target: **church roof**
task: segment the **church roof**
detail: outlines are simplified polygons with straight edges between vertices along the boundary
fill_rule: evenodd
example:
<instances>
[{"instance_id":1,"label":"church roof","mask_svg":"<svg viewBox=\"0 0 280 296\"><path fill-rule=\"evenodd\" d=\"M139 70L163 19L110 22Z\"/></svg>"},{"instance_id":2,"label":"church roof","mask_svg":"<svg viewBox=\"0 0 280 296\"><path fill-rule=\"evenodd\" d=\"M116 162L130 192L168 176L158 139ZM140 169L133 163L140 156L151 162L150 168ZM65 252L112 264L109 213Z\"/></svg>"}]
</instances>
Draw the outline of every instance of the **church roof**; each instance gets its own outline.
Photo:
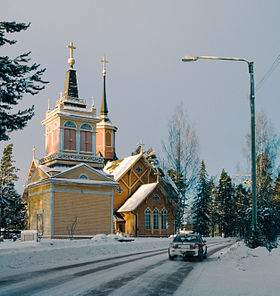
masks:
<instances>
[{"instance_id":1,"label":"church roof","mask_svg":"<svg viewBox=\"0 0 280 296\"><path fill-rule=\"evenodd\" d=\"M159 184L157 183L151 183L149 184L145 184L140 186L134 193L117 211L118 212L129 212L135 210L156 187Z\"/></svg>"},{"instance_id":2,"label":"church roof","mask_svg":"<svg viewBox=\"0 0 280 296\"><path fill-rule=\"evenodd\" d=\"M106 166L104 167L104 171L109 174L114 176L114 178L116 181L120 179L123 174L125 174L130 167L140 159L143 154L142 153L135 155L131 156L118 160L110 162L107 162Z\"/></svg>"}]
</instances>

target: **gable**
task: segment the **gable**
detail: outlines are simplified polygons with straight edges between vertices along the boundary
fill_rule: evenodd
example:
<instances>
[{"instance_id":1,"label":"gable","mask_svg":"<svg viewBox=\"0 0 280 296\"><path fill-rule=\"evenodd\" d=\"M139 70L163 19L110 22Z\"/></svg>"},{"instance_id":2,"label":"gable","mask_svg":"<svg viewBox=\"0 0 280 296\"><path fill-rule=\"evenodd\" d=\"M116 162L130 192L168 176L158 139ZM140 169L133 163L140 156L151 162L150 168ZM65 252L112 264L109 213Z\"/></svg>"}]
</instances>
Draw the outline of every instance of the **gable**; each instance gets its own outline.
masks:
<instances>
[{"instance_id":1,"label":"gable","mask_svg":"<svg viewBox=\"0 0 280 296\"><path fill-rule=\"evenodd\" d=\"M100 171L89 166L85 164L80 164L68 169L63 172L56 175L55 174L55 178L70 179L85 179L99 181L113 181L113 179L101 170Z\"/></svg>"},{"instance_id":2,"label":"gable","mask_svg":"<svg viewBox=\"0 0 280 296\"><path fill-rule=\"evenodd\" d=\"M35 160L33 160L30 167L27 179L26 184L30 184L48 178L49 176L42 166L38 166L37 161Z\"/></svg>"}]
</instances>

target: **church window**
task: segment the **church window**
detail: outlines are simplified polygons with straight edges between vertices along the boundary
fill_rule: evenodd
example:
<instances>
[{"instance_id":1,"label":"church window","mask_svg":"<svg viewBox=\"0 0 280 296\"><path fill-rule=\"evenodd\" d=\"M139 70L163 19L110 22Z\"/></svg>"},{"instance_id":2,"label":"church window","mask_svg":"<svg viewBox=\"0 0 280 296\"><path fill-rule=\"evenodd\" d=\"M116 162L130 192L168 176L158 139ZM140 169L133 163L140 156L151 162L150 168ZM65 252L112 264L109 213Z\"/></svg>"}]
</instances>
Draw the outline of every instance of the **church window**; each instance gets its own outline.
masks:
<instances>
[{"instance_id":1,"label":"church window","mask_svg":"<svg viewBox=\"0 0 280 296\"><path fill-rule=\"evenodd\" d=\"M89 179L87 175L86 174L82 174L78 177L81 179Z\"/></svg>"},{"instance_id":2,"label":"church window","mask_svg":"<svg viewBox=\"0 0 280 296\"><path fill-rule=\"evenodd\" d=\"M82 130L88 130L92 131L92 126L90 124L84 123L86 124L82 124L80 128Z\"/></svg>"},{"instance_id":3,"label":"church window","mask_svg":"<svg viewBox=\"0 0 280 296\"><path fill-rule=\"evenodd\" d=\"M153 212L153 223L154 221L153 228L155 229L159 229L159 212L156 208Z\"/></svg>"},{"instance_id":4,"label":"church window","mask_svg":"<svg viewBox=\"0 0 280 296\"><path fill-rule=\"evenodd\" d=\"M117 189L116 189L119 194L120 194L124 191L123 190L121 186L118 186Z\"/></svg>"},{"instance_id":5,"label":"church window","mask_svg":"<svg viewBox=\"0 0 280 296\"><path fill-rule=\"evenodd\" d=\"M154 202L155 201L158 201L160 199L158 195L156 193L153 197Z\"/></svg>"},{"instance_id":6,"label":"church window","mask_svg":"<svg viewBox=\"0 0 280 296\"><path fill-rule=\"evenodd\" d=\"M76 129L76 124L74 122L68 121L64 124L65 129L66 128L72 128Z\"/></svg>"},{"instance_id":7,"label":"church window","mask_svg":"<svg viewBox=\"0 0 280 296\"><path fill-rule=\"evenodd\" d=\"M136 170L139 175L142 171L142 169L139 165L136 169Z\"/></svg>"},{"instance_id":8,"label":"church window","mask_svg":"<svg viewBox=\"0 0 280 296\"><path fill-rule=\"evenodd\" d=\"M167 229L167 213L165 209L164 208L161 212L161 228L163 229Z\"/></svg>"},{"instance_id":9,"label":"church window","mask_svg":"<svg viewBox=\"0 0 280 296\"><path fill-rule=\"evenodd\" d=\"M76 149L76 126L74 122L68 121L64 124L64 150L70 150L75 151Z\"/></svg>"},{"instance_id":10,"label":"church window","mask_svg":"<svg viewBox=\"0 0 280 296\"><path fill-rule=\"evenodd\" d=\"M90 124L84 123L86 124L82 124L80 128L81 129L80 134L80 150L84 152L92 152L92 127Z\"/></svg>"},{"instance_id":11,"label":"church window","mask_svg":"<svg viewBox=\"0 0 280 296\"><path fill-rule=\"evenodd\" d=\"M106 132L105 138L106 146L107 146L111 147L112 145L112 139L111 132Z\"/></svg>"},{"instance_id":12,"label":"church window","mask_svg":"<svg viewBox=\"0 0 280 296\"><path fill-rule=\"evenodd\" d=\"M151 212L149 208L147 210L146 208L145 215L145 229L151 229Z\"/></svg>"}]
</instances>

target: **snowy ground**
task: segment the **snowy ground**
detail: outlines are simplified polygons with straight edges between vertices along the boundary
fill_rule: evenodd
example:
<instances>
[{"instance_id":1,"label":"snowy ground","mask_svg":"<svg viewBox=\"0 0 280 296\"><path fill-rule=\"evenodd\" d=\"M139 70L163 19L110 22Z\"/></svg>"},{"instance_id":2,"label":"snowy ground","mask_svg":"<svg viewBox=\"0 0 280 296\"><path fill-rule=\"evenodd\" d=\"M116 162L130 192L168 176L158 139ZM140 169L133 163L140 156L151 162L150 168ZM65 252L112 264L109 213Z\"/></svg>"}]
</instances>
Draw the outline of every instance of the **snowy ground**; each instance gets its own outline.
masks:
<instances>
[{"instance_id":1,"label":"snowy ground","mask_svg":"<svg viewBox=\"0 0 280 296\"><path fill-rule=\"evenodd\" d=\"M201 263L194 264L194 268L181 284L178 288L174 295L179 296L184 295L201 296L205 295L210 296L229 296L233 295L264 296L275 296L280 295L280 283L279 279L280 263L280 248L274 249L270 254L265 248L249 249L241 242L237 242L231 246L219 251ZM164 238L137 238L132 242L125 242L121 243L111 238L102 239L99 235L95 240L80 240L76 241L62 240L43 240L39 243L31 242L15 242L7 241L0 243L0 281L4 276L19 274L29 271L43 269L50 267L87 261L102 258L114 257L120 255L140 252L148 250L167 249L170 239ZM221 243L225 240L221 238L208 239L209 245L216 243ZM163 259L166 258L166 264L177 264L176 262L168 262L167 255L163 255ZM177 262L181 264L185 262Z\"/></svg>"}]
</instances>

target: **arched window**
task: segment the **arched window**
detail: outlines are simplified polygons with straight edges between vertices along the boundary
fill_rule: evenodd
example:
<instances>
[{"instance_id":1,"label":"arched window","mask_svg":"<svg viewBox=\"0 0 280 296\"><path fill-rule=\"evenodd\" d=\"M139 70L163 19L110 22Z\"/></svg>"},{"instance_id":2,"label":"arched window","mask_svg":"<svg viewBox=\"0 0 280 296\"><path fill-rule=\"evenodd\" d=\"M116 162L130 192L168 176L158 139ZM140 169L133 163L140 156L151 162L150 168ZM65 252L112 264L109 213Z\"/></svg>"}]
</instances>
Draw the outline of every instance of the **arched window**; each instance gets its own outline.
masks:
<instances>
[{"instance_id":1,"label":"arched window","mask_svg":"<svg viewBox=\"0 0 280 296\"><path fill-rule=\"evenodd\" d=\"M74 122L68 121L64 124L64 150L68 150L75 151L76 149L76 125Z\"/></svg>"},{"instance_id":2,"label":"arched window","mask_svg":"<svg viewBox=\"0 0 280 296\"><path fill-rule=\"evenodd\" d=\"M146 208L145 215L145 229L151 229L151 212L149 208L147 210Z\"/></svg>"},{"instance_id":3,"label":"arched window","mask_svg":"<svg viewBox=\"0 0 280 296\"><path fill-rule=\"evenodd\" d=\"M154 229L159 229L159 213L157 209L156 208L153 212L153 223L154 221L153 226Z\"/></svg>"},{"instance_id":4,"label":"arched window","mask_svg":"<svg viewBox=\"0 0 280 296\"><path fill-rule=\"evenodd\" d=\"M167 229L167 213L165 209L164 208L161 212L161 229Z\"/></svg>"},{"instance_id":5,"label":"arched window","mask_svg":"<svg viewBox=\"0 0 280 296\"><path fill-rule=\"evenodd\" d=\"M92 152L92 126L89 124L85 124L87 123L83 124L82 124L80 128L80 151L87 152Z\"/></svg>"},{"instance_id":6,"label":"arched window","mask_svg":"<svg viewBox=\"0 0 280 296\"><path fill-rule=\"evenodd\" d=\"M88 176L86 174L82 174L78 177L81 179L88 179Z\"/></svg>"}]
</instances>

